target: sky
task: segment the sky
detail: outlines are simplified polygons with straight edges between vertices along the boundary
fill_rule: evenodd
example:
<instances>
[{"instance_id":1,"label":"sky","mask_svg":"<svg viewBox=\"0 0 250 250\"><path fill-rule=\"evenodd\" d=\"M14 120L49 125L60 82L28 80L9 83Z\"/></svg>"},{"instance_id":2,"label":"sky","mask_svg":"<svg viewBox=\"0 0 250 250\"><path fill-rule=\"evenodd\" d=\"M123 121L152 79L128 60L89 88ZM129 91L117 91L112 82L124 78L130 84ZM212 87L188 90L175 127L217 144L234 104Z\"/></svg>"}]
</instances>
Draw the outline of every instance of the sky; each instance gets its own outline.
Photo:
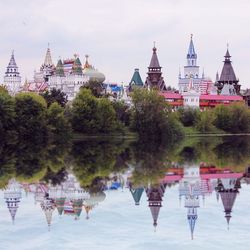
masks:
<instances>
[{"instance_id":1,"label":"sky","mask_svg":"<svg viewBox=\"0 0 250 250\"><path fill-rule=\"evenodd\" d=\"M86 53L90 56L89 60L97 69L105 74L107 81L127 84L130 81L135 68L139 68L143 80L145 80L147 68L151 59L153 43L155 40L160 63L166 84L177 87L179 67L183 71L190 38L192 33L201 73L203 68L206 76L210 77L214 80L217 71L221 72L225 53L228 44L236 74L243 88L250 88L249 77L250 61L248 57L250 53L250 33L248 29L250 18L249 12L250 6L250 0L211 0L207 1L195 0L128 0L124 1L114 0L43 0L0 0L0 82L2 80L13 49L15 53L15 57L23 79L32 79L34 70L38 70L43 62L46 50L49 42L54 64L60 57L63 59L72 58L75 53L79 54L81 61L84 62Z\"/></svg>"}]
</instances>

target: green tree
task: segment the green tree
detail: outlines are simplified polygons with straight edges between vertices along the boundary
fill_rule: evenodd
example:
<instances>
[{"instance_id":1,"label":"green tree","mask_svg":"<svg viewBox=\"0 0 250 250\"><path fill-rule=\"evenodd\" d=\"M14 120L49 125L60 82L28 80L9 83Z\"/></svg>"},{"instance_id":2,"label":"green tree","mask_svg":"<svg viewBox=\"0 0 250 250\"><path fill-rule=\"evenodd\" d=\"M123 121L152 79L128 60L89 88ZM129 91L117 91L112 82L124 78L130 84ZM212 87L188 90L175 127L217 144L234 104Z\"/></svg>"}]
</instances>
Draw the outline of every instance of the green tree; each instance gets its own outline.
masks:
<instances>
[{"instance_id":1,"label":"green tree","mask_svg":"<svg viewBox=\"0 0 250 250\"><path fill-rule=\"evenodd\" d=\"M116 114L114 109L111 103L108 99L104 98L100 98L102 99L98 99L97 118L97 123L99 127L98 130L102 133L109 133L115 130L117 125Z\"/></svg>"},{"instance_id":2,"label":"green tree","mask_svg":"<svg viewBox=\"0 0 250 250\"><path fill-rule=\"evenodd\" d=\"M64 116L64 110L57 102L53 102L48 109L47 120L48 118L48 124L50 129L50 133L52 133L52 136L54 140L59 141L66 141L70 138L71 134L71 128L69 123L65 117Z\"/></svg>"},{"instance_id":3,"label":"green tree","mask_svg":"<svg viewBox=\"0 0 250 250\"><path fill-rule=\"evenodd\" d=\"M14 100L10 95L9 97L8 92L0 90L0 135L1 141L0 143L12 142L15 137L16 134L15 129L15 115L14 104Z\"/></svg>"},{"instance_id":4,"label":"green tree","mask_svg":"<svg viewBox=\"0 0 250 250\"><path fill-rule=\"evenodd\" d=\"M46 102L43 97L34 93L21 93L15 96L16 126L19 139L27 141L32 141L36 143L41 143L47 141L47 125L46 116L47 106Z\"/></svg>"},{"instance_id":5,"label":"green tree","mask_svg":"<svg viewBox=\"0 0 250 250\"><path fill-rule=\"evenodd\" d=\"M159 95L157 90L151 90L149 91L145 89L135 89L132 94L133 107L132 118L132 128L139 134L140 138L148 139L149 138L155 138L156 140L168 137L169 138L174 137L180 135L178 134L170 133L170 131L177 132L172 126L178 122L174 120L176 119L171 114L171 109L163 97Z\"/></svg>"},{"instance_id":6,"label":"green tree","mask_svg":"<svg viewBox=\"0 0 250 250\"><path fill-rule=\"evenodd\" d=\"M227 131L231 130L230 129L230 125L232 117L230 112L229 107L222 104L223 105L219 105L213 110L214 112L214 124L217 128Z\"/></svg>"},{"instance_id":7,"label":"green tree","mask_svg":"<svg viewBox=\"0 0 250 250\"><path fill-rule=\"evenodd\" d=\"M184 126L194 126L196 121L199 117L200 113L200 110L196 108L186 107L184 108L180 108L178 111L178 115L181 122Z\"/></svg>"},{"instance_id":8,"label":"green tree","mask_svg":"<svg viewBox=\"0 0 250 250\"><path fill-rule=\"evenodd\" d=\"M214 113L209 110L201 112L198 118L195 123L195 127L196 127L198 131L203 132L207 132L212 131L214 127L213 124L215 118L214 117Z\"/></svg>"},{"instance_id":9,"label":"green tree","mask_svg":"<svg viewBox=\"0 0 250 250\"><path fill-rule=\"evenodd\" d=\"M239 104L230 105L229 107L229 111L231 115L230 127L230 131L234 133L250 132L250 110L244 104L238 103Z\"/></svg>"},{"instance_id":10,"label":"green tree","mask_svg":"<svg viewBox=\"0 0 250 250\"><path fill-rule=\"evenodd\" d=\"M74 100L72 104L71 115L71 119L72 127L75 132L84 133L92 133L90 134L99 133L109 133L117 129L119 124L116 118L116 114L114 109L111 103L108 99L104 98L97 98L93 95L89 89L82 88L77 96Z\"/></svg>"},{"instance_id":11,"label":"green tree","mask_svg":"<svg viewBox=\"0 0 250 250\"><path fill-rule=\"evenodd\" d=\"M74 100L72 104L71 115L71 121L73 130L80 133L93 133L97 132L99 128L99 124L96 124L97 118L98 102L97 98L93 96L90 90L85 88L82 88Z\"/></svg>"},{"instance_id":12,"label":"green tree","mask_svg":"<svg viewBox=\"0 0 250 250\"><path fill-rule=\"evenodd\" d=\"M113 100L112 105L116 113L116 115L117 119L121 122L126 126L128 126L130 125L131 115L131 111L129 106L123 101L114 101Z\"/></svg>"},{"instance_id":13,"label":"green tree","mask_svg":"<svg viewBox=\"0 0 250 250\"><path fill-rule=\"evenodd\" d=\"M60 106L65 107L65 106L67 102L67 95L59 89L57 89L53 88L52 90L48 91L48 90L44 93L40 94L43 96L47 103L48 107L52 104L52 103L57 102Z\"/></svg>"}]
</instances>

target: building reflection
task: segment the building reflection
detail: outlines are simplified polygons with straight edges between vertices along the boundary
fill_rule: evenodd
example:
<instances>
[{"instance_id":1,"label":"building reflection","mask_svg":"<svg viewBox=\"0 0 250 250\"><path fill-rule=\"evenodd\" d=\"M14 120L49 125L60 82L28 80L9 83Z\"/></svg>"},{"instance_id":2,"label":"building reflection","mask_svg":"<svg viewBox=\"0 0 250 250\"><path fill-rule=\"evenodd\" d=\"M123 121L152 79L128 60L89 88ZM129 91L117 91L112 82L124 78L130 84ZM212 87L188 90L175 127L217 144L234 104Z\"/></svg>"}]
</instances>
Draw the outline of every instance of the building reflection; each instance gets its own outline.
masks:
<instances>
[{"instance_id":1,"label":"building reflection","mask_svg":"<svg viewBox=\"0 0 250 250\"><path fill-rule=\"evenodd\" d=\"M192 240L194 238L196 225L198 222L199 212L205 203L206 199L212 199L214 193L217 199L222 200L218 203L218 208L223 205L225 217L229 228L229 224L231 219L234 205L237 201L237 196L241 187L241 183L249 183L250 175L249 166L244 173L236 173L229 169L218 169L212 166L188 164L183 167L173 167L168 169L164 178L159 179L158 183L136 184L132 181L133 172L125 173L116 173L104 178L99 178L94 185L84 188L82 188L76 178L73 174L68 174L66 180L59 184L55 185L43 182L31 183L18 183L15 179L11 179L4 190L4 198L11 217L13 224L17 213L22 196L22 189L27 195L34 194L34 204L39 204L44 215L49 229L50 230L56 211L60 218L65 216L72 218L77 221L85 214L84 218L89 219L93 210L106 199L106 192L121 192L125 190L132 200L134 205L140 208L141 200L146 201L151 213L150 220L153 220L153 225L155 229L159 223L160 210L169 197L166 194L166 189L178 184L178 195L181 206L185 208L186 212L186 218Z\"/></svg>"}]
</instances>

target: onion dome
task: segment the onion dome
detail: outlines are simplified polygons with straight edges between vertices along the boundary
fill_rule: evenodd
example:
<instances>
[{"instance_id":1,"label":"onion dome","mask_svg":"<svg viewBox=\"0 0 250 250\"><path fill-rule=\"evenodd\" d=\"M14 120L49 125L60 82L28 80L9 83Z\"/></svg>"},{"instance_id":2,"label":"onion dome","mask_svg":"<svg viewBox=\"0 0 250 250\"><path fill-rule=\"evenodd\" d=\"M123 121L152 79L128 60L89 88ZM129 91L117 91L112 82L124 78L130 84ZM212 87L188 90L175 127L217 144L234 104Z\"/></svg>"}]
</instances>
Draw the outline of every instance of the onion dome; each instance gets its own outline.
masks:
<instances>
[{"instance_id":1,"label":"onion dome","mask_svg":"<svg viewBox=\"0 0 250 250\"><path fill-rule=\"evenodd\" d=\"M20 201L21 197L21 191L19 183L18 183L13 179L11 180L10 180L6 190L4 192L4 198L11 216L13 224L14 224L15 218L16 213L19 206Z\"/></svg>"},{"instance_id":2,"label":"onion dome","mask_svg":"<svg viewBox=\"0 0 250 250\"><path fill-rule=\"evenodd\" d=\"M88 57L90 56L86 55L86 59L85 64L83 68L83 74L89 78L89 83L103 83L105 80L105 76L104 74L100 72L91 65L89 64L88 59Z\"/></svg>"}]
</instances>

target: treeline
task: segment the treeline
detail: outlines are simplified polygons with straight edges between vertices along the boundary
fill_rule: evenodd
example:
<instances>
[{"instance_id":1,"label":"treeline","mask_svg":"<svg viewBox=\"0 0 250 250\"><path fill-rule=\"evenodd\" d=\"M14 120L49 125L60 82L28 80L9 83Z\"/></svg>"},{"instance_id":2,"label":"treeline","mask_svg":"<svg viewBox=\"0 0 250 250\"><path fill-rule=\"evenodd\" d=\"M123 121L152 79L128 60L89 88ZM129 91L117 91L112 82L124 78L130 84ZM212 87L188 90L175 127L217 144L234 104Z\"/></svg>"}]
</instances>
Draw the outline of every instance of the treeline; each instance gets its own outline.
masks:
<instances>
[{"instance_id":1,"label":"treeline","mask_svg":"<svg viewBox=\"0 0 250 250\"><path fill-rule=\"evenodd\" d=\"M235 133L250 133L250 111L247 106L242 103L236 103L227 106L223 105L219 105L213 109L209 109L204 111L200 111L199 109L188 108L184 108L180 109L176 113L177 119L179 119L184 127L191 127L199 132L204 133L223 132L236 134Z\"/></svg>"},{"instance_id":2,"label":"treeline","mask_svg":"<svg viewBox=\"0 0 250 250\"><path fill-rule=\"evenodd\" d=\"M213 109L205 111L201 111L197 109L187 108L180 109L176 112L172 111L171 107L156 90L135 89L131 95L132 99L132 104L131 106L121 101L111 101L105 96L96 96L90 89L82 88L72 103L68 103L66 95L59 90L54 89L41 95L33 93L19 93L15 97L11 97L5 89L1 87L0 92L0 135L2 143L11 143L17 141L31 141L35 143L58 142L62 143L72 137L73 133L89 135L116 134L124 134L131 131L137 133L140 139L149 140L173 140L184 136L185 128L191 128L199 132L203 133L219 131L233 133L245 133L250 132L250 112L248 108L242 104L237 104L226 106L220 105Z\"/></svg>"}]
</instances>

